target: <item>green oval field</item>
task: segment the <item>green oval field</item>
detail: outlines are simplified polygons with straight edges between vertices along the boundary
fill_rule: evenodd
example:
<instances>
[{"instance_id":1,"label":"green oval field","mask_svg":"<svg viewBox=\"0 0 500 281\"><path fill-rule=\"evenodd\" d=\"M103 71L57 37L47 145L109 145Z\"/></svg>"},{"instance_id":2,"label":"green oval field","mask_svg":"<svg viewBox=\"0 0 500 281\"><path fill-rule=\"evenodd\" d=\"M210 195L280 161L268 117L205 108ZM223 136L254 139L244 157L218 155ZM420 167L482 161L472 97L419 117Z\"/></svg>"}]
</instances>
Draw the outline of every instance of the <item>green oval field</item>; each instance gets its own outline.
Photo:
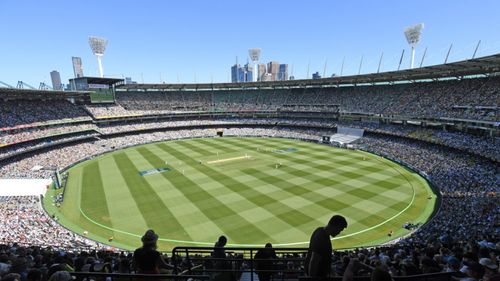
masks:
<instances>
[{"instance_id":1,"label":"green oval field","mask_svg":"<svg viewBox=\"0 0 500 281\"><path fill-rule=\"evenodd\" d=\"M310 235L316 227L325 225L333 214L341 214L347 218L349 225L333 242L335 248L342 248L380 244L410 233L401 227L405 222L422 223L428 220L434 208L436 197L426 181L416 173L386 159L361 151L340 149L313 143L281 138L247 138L223 137L169 141L138 146L112 152L76 165L70 169L62 206L57 208L50 202L54 191L49 191L44 201L48 212L57 216L61 224L80 234L86 232L88 237L116 247L132 249L140 245L140 238L146 229L154 229L160 236L160 250L169 250L175 246L212 246L219 236L223 234L228 237L228 246L261 246L268 242L284 247L307 247Z\"/></svg>"}]
</instances>

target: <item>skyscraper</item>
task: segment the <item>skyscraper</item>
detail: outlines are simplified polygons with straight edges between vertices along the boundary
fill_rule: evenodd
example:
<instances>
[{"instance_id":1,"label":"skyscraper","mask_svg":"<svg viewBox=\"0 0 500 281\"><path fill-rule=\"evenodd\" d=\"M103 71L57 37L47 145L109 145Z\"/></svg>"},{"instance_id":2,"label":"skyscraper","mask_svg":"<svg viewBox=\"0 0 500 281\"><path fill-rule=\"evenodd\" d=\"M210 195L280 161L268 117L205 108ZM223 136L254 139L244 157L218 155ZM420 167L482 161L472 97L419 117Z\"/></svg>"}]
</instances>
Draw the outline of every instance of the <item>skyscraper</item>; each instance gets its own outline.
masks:
<instances>
[{"instance_id":1,"label":"skyscraper","mask_svg":"<svg viewBox=\"0 0 500 281\"><path fill-rule=\"evenodd\" d=\"M245 69L238 64L236 64L231 67L231 82L235 83L238 82L245 82Z\"/></svg>"},{"instance_id":2,"label":"skyscraper","mask_svg":"<svg viewBox=\"0 0 500 281\"><path fill-rule=\"evenodd\" d=\"M263 78L266 73L267 73L266 68L266 64L258 64L258 77L257 81L264 81Z\"/></svg>"},{"instance_id":3,"label":"skyscraper","mask_svg":"<svg viewBox=\"0 0 500 281\"><path fill-rule=\"evenodd\" d=\"M238 76L240 67L240 65L236 64L232 66L231 67L231 82L235 83L238 82L239 82Z\"/></svg>"},{"instance_id":4,"label":"skyscraper","mask_svg":"<svg viewBox=\"0 0 500 281\"><path fill-rule=\"evenodd\" d=\"M248 63L242 67L238 64L233 65L231 68L231 82L235 83L240 82L252 82L253 80L253 66Z\"/></svg>"},{"instance_id":5,"label":"skyscraper","mask_svg":"<svg viewBox=\"0 0 500 281\"><path fill-rule=\"evenodd\" d=\"M279 66L279 70L277 80L282 81L288 80L288 64L280 64Z\"/></svg>"},{"instance_id":6,"label":"skyscraper","mask_svg":"<svg viewBox=\"0 0 500 281\"><path fill-rule=\"evenodd\" d=\"M55 90L61 90L63 89L62 86L60 74L58 71L54 70L55 71L50 72L50 74L52 82L52 88Z\"/></svg>"},{"instance_id":7,"label":"skyscraper","mask_svg":"<svg viewBox=\"0 0 500 281\"><path fill-rule=\"evenodd\" d=\"M267 72L271 74L271 81L275 81L277 80L280 66L279 62L275 61L272 61L268 63Z\"/></svg>"},{"instance_id":8,"label":"skyscraper","mask_svg":"<svg viewBox=\"0 0 500 281\"><path fill-rule=\"evenodd\" d=\"M245 64L243 68L244 68L244 81L247 82L253 82L253 66L251 65L247 62L247 64Z\"/></svg>"},{"instance_id":9,"label":"skyscraper","mask_svg":"<svg viewBox=\"0 0 500 281\"><path fill-rule=\"evenodd\" d=\"M84 76L83 74L83 70L81 58L79 57L72 57L72 61L74 73L74 78L79 78Z\"/></svg>"}]
</instances>

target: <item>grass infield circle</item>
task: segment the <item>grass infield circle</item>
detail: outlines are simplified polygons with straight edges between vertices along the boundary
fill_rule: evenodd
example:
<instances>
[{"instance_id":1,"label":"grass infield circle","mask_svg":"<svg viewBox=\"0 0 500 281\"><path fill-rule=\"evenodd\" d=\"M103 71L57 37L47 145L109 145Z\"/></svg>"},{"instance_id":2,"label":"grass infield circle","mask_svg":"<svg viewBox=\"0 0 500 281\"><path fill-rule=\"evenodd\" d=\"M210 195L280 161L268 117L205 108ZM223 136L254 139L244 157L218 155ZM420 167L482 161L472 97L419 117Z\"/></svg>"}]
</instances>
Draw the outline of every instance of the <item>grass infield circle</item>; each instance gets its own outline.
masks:
<instances>
[{"instance_id":1,"label":"grass infield circle","mask_svg":"<svg viewBox=\"0 0 500 281\"><path fill-rule=\"evenodd\" d=\"M335 248L348 248L381 244L409 234L409 230L402 227L405 223L422 224L429 219L435 207L436 197L426 180L411 170L384 158L362 151L341 149L309 142L279 138L224 137L168 141L137 146L111 152L75 165L68 170L68 178L61 207L55 207L50 199L61 190L49 190L44 200L44 206L49 213L57 216L61 224L75 232L111 246L132 250L141 245L140 238L147 229L154 229L159 235L159 249L169 250L176 246L212 246L220 235L228 236L228 246L259 247L268 242L278 247L307 247L310 235L316 227L325 225L334 213L346 216L349 226L333 240Z\"/></svg>"}]
</instances>

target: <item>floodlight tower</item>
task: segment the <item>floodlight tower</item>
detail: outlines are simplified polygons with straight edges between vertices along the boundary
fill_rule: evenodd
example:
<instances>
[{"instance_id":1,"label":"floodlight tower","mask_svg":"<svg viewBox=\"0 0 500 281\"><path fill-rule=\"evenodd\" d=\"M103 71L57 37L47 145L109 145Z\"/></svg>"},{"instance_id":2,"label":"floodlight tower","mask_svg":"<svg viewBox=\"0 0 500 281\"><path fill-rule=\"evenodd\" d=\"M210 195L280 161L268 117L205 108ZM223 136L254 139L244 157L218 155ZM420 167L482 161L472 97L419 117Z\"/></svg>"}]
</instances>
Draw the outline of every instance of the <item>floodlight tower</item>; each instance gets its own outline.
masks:
<instances>
[{"instance_id":1,"label":"floodlight tower","mask_svg":"<svg viewBox=\"0 0 500 281\"><path fill-rule=\"evenodd\" d=\"M411 48L411 60L410 67L412 68L414 67L415 49L420 40L422 28L423 29L425 24L421 23L416 25L406 28L404 32L406 37L407 41Z\"/></svg>"},{"instance_id":2,"label":"floodlight tower","mask_svg":"<svg viewBox=\"0 0 500 281\"><path fill-rule=\"evenodd\" d=\"M261 49L259 48L253 48L249 49L249 54L250 58L253 63L253 82L256 82L257 80L257 70L258 62L260 58L261 53Z\"/></svg>"},{"instance_id":3,"label":"floodlight tower","mask_svg":"<svg viewBox=\"0 0 500 281\"><path fill-rule=\"evenodd\" d=\"M96 55L99 67L99 72L101 79L103 76L103 71L102 62L101 60L107 45L108 41L107 39L91 36L89 38L89 44L91 48L94 55Z\"/></svg>"}]
</instances>

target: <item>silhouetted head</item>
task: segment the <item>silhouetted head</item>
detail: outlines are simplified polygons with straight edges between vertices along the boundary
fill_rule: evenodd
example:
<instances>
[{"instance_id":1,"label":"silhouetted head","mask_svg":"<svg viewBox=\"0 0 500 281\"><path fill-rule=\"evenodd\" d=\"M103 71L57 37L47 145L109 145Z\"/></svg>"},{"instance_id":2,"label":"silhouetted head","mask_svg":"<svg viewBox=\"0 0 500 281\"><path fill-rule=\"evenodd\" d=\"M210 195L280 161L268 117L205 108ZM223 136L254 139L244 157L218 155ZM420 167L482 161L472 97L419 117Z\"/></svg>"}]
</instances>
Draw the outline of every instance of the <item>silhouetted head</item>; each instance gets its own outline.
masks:
<instances>
[{"instance_id":1,"label":"silhouetted head","mask_svg":"<svg viewBox=\"0 0 500 281\"><path fill-rule=\"evenodd\" d=\"M220 246L225 246L227 242L227 238L224 236L220 236L217 243L219 247Z\"/></svg>"},{"instance_id":2,"label":"silhouetted head","mask_svg":"<svg viewBox=\"0 0 500 281\"><path fill-rule=\"evenodd\" d=\"M143 237L142 235L142 237L141 240L143 244L143 246L150 247L156 247L157 239L158 241L158 236L154 231L150 229L151 230L147 230Z\"/></svg>"},{"instance_id":3,"label":"silhouetted head","mask_svg":"<svg viewBox=\"0 0 500 281\"><path fill-rule=\"evenodd\" d=\"M325 228L325 229L330 236L334 237L336 236L348 226L346 219L342 216L338 215L334 215L330 220Z\"/></svg>"}]
</instances>

